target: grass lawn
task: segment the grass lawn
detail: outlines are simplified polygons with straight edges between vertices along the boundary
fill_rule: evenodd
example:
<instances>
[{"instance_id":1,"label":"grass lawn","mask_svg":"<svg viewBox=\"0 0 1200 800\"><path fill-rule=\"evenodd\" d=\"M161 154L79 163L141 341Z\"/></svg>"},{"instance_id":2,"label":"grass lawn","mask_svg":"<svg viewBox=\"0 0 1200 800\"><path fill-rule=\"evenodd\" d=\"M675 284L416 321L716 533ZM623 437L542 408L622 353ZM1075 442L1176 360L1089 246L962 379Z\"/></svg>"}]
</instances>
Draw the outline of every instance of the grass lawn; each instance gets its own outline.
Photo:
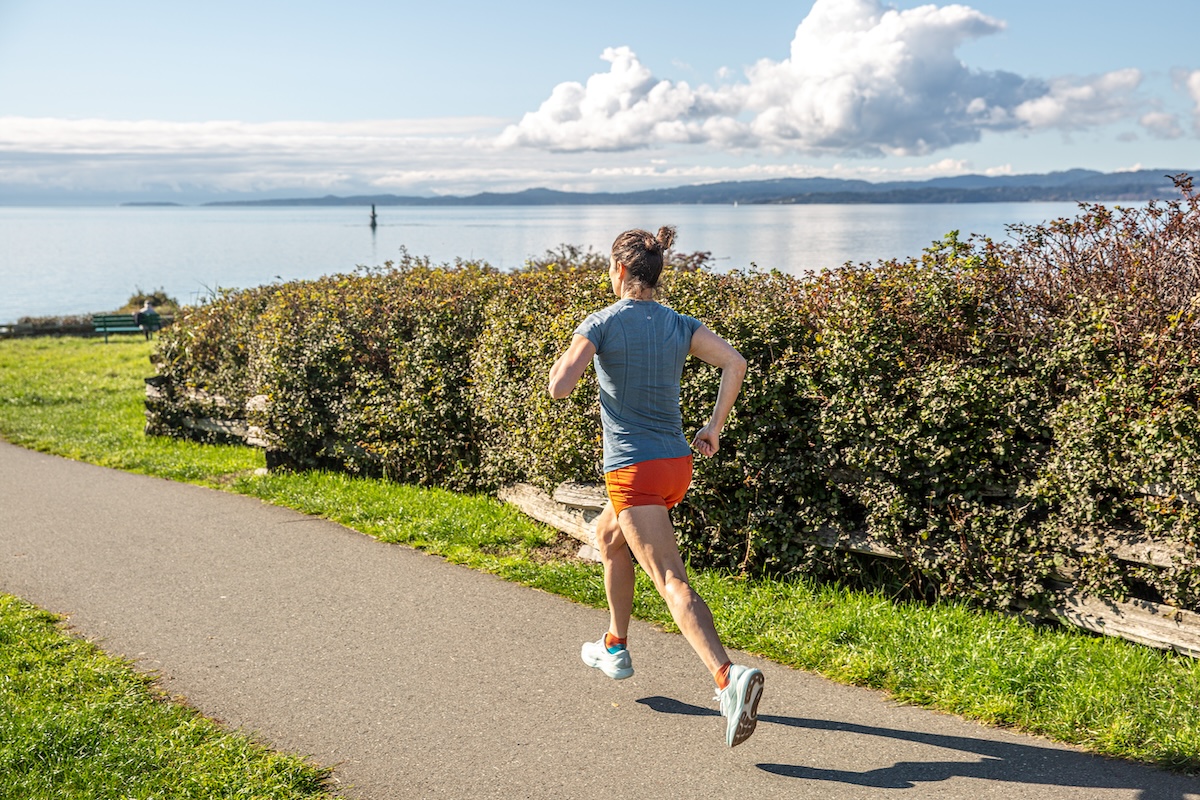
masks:
<instances>
[{"instance_id":1,"label":"grass lawn","mask_svg":"<svg viewBox=\"0 0 1200 800\"><path fill-rule=\"evenodd\" d=\"M900 700L1042 735L1096 752L1188 772L1200 772L1200 662L1117 640L1055 627L1033 627L1018 619L947 603L930 606L895 602L881 595L813 583L805 579L763 580L699 571L692 580L710 604L725 643L843 682L886 690ZM254 475L262 456L250 448L201 446L142 435L142 379L151 373L148 344L130 337L109 343L75 339L0 341L0 435L15 443L109 466L219 487L334 520L381 539L424 549L460 563L595 606L605 605L599 566L565 557L558 535L489 497L474 497L328 473ZM641 575L634 614L672 630L665 606ZM0 703L10 704L7 686L0 688ZM197 770L210 770L197 755Z\"/></svg>"},{"instance_id":2,"label":"grass lawn","mask_svg":"<svg viewBox=\"0 0 1200 800\"><path fill-rule=\"evenodd\" d=\"M313 799L331 797L322 787L328 772L294 756L274 753L243 736L227 733L195 711L159 696L150 680L90 645L61 631L56 618L11 596L0 594L0 798L15 800L35 798L248 798Z\"/></svg>"}]
</instances>

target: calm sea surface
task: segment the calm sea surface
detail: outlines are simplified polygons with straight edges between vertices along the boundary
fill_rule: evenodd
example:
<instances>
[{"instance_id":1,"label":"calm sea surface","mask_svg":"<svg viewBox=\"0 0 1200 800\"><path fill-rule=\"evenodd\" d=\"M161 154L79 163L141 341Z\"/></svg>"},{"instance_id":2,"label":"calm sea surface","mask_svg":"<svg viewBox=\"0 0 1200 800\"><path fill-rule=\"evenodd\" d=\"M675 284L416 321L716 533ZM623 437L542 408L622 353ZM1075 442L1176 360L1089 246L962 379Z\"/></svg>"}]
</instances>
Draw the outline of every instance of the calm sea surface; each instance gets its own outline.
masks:
<instances>
[{"instance_id":1,"label":"calm sea surface","mask_svg":"<svg viewBox=\"0 0 1200 800\"><path fill-rule=\"evenodd\" d=\"M1078 207L1069 203L1001 203L949 205L662 206L378 208L379 226L372 233L366 208L226 208L198 207L34 208L0 207L0 324L20 317L78 314L117 308L137 290L162 289L185 304L205 299L216 288L238 288L351 271L357 266L376 266L397 258L402 248L440 263L460 258L485 260L498 268L513 268L564 243L607 252L615 235L627 228L677 225L679 251L712 251L717 269L762 269L804 274L844 263L913 256L951 230L1005 238L1007 225L1076 215Z\"/></svg>"}]
</instances>

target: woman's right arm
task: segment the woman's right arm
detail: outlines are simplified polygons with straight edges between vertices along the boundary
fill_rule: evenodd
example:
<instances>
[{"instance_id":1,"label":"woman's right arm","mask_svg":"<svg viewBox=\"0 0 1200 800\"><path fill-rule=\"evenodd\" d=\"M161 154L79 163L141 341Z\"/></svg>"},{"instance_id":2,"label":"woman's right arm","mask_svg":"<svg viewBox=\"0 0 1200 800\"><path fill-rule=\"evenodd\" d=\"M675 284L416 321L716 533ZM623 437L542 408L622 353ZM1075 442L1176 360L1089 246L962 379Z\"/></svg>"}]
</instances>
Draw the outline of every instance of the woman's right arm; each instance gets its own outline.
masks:
<instances>
[{"instance_id":1,"label":"woman's right arm","mask_svg":"<svg viewBox=\"0 0 1200 800\"><path fill-rule=\"evenodd\" d=\"M708 423L698 431L692 443L696 450L705 456L711 457L718 451L721 432L740 390L746 371L746 361L728 342L702 325L693 335L689 354L721 369L721 379L713 412Z\"/></svg>"},{"instance_id":2,"label":"woman's right arm","mask_svg":"<svg viewBox=\"0 0 1200 800\"><path fill-rule=\"evenodd\" d=\"M549 376L548 391L553 399L565 399L576 386L596 352L596 347L584 336L575 334L569 347L556 361L552 367Z\"/></svg>"}]
</instances>

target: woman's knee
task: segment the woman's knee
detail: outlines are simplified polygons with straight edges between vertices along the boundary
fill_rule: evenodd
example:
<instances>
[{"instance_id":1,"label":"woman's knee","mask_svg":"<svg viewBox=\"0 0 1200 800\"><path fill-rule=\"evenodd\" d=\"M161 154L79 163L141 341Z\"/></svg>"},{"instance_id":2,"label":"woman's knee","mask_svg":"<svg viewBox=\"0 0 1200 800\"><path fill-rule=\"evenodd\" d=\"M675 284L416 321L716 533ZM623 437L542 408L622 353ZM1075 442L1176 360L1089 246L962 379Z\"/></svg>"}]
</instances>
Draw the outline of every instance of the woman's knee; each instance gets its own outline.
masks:
<instances>
[{"instance_id":1,"label":"woman's knee","mask_svg":"<svg viewBox=\"0 0 1200 800\"><path fill-rule=\"evenodd\" d=\"M602 557L607 558L616 554L628 551L626 542L616 516L607 509L596 521L595 533L596 547Z\"/></svg>"},{"instance_id":2,"label":"woman's knee","mask_svg":"<svg viewBox=\"0 0 1200 800\"><path fill-rule=\"evenodd\" d=\"M619 558L629 560L630 556L630 552L626 544L623 539L617 540L613 538L597 536L597 550L602 560L607 561L614 561Z\"/></svg>"}]
</instances>

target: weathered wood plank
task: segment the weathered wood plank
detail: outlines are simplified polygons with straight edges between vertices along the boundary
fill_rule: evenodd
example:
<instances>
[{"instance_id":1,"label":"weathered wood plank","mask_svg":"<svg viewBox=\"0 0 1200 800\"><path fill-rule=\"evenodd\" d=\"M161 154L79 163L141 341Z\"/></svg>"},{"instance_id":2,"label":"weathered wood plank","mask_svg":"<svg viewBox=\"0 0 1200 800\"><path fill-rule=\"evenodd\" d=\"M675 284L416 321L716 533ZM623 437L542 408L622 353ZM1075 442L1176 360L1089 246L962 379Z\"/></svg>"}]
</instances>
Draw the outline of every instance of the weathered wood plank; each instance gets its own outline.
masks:
<instances>
[{"instance_id":1,"label":"weathered wood plank","mask_svg":"<svg viewBox=\"0 0 1200 800\"><path fill-rule=\"evenodd\" d=\"M1097 539L1081 539L1070 546L1079 553L1111 552L1118 559L1134 563L1162 567L1169 567L1194 558L1195 554L1182 544L1167 542L1156 542L1144 537L1110 535ZM584 510L600 511L607 503L607 496L603 484L595 483L565 482L554 491L552 500L564 506ZM901 558L899 553L876 542L863 532L842 533L833 529L827 529L817 534L816 539L822 546L882 557Z\"/></svg>"},{"instance_id":2,"label":"weathered wood plank","mask_svg":"<svg viewBox=\"0 0 1200 800\"><path fill-rule=\"evenodd\" d=\"M1087 540L1081 539L1069 545L1074 551L1085 554L1100 552L1110 552L1117 559L1132 563L1161 567L1170 567L1182 563L1194 561L1196 557L1195 551L1181 543L1171 542L1155 542L1143 536L1123 536L1109 535L1098 539Z\"/></svg>"},{"instance_id":3,"label":"weathered wood plank","mask_svg":"<svg viewBox=\"0 0 1200 800\"><path fill-rule=\"evenodd\" d=\"M873 540L864 532L853 532L846 534L831 528L820 530L812 540L827 549L834 549L881 557L897 559L902 558L901 554Z\"/></svg>"},{"instance_id":4,"label":"weathered wood plank","mask_svg":"<svg viewBox=\"0 0 1200 800\"><path fill-rule=\"evenodd\" d=\"M553 500L563 505L585 510L601 511L608 503L608 499L605 484L599 483L565 482L557 487L553 494Z\"/></svg>"},{"instance_id":5,"label":"weathered wood plank","mask_svg":"<svg viewBox=\"0 0 1200 800\"><path fill-rule=\"evenodd\" d=\"M1152 497L1169 498L1174 498L1186 503L1200 505L1200 495L1190 492L1182 491L1177 487L1166 484L1151 484L1139 488L1139 492L1143 495Z\"/></svg>"},{"instance_id":6,"label":"weathered wood plank","mask_svg":"<svg viewBox=\"0 0 1200 800\"><path fill-rule=\"evenodd\" d=\"M244 421L236 420L221 420L203 417L199 418L187 416L182 418L182 422L186 427L196 430L244 439L247 439L248 429Z\"/></svg>"},{"instance_id":7,"label":"weathered wood plank","mask_svg":"<svg viewBox=\"0 0 1200 800\"><path fill-rule=\"evenodd\" d=\"M594 548L596 544L594 522L600 512L594 510L586 511L566 506L557 502L543 490L528 484L516 484L500 488L497 495L500 499L513 505L532 518L556 528L580 541L583 545Z\"/></svg>"},{"instance_id":8,"label":"weathered wood plank","mask_svg":"<svg viewBox=\"0 0 1200 800\"><path fill-rule=\"evenodd\" d=\"M1071 596L1061 605L1052 610L1056 617L1075 625L1099 633L1133 641L1160 649L1171 649L1183 655L1200 659L1200 614L1170 606L1144 601L1116 602L1081 596Z\"/></svg>"}]
</instances>

